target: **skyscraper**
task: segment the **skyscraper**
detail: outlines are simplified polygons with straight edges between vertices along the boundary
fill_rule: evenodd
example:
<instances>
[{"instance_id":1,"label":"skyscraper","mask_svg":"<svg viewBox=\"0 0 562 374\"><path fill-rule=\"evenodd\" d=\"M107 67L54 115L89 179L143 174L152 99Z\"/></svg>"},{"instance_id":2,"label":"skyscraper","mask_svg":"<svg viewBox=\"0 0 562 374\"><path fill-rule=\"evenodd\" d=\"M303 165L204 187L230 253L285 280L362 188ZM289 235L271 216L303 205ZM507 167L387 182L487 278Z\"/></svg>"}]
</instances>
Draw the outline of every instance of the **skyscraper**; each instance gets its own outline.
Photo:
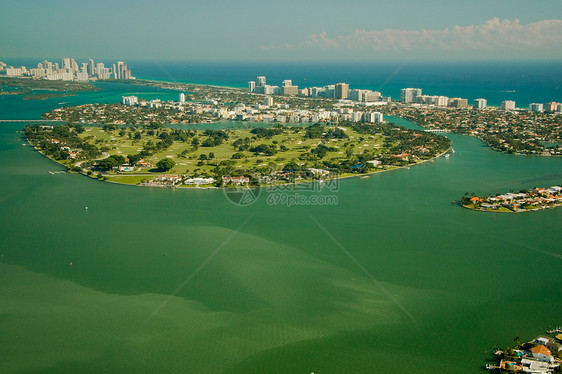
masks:
<instances>
[{"instance_id":1,"label":"skyscraper","mask_svg":"<svg viewBox=\"0 0 562 374\"><path fill-rule=\"evenodd\" d=\"M298 95L298 86L288 85L284 85L281 87L281 91L283 95L287 95L294 96Z\"/></svg>"},{"instance_id":2,"label":"skyscraper","mask_svg":"<svg viewBox=\"0 0 562 374\"><path fill-rule=\"evenodd\" d=\"M401 89L401 102L404 103L414 103L418 101L418 100L422 95L422 89L418 88L403 88L405 89Z\"/></svg>"},{"instance_id":3,"label":"skyscraper","mask_svg":"<svg viewBox=\"0 0 562 374\"><path fill-rule=\"evenodd\" d=\"M71 68L71 60L72 59L64 57L66 58L62 58L62 68L65 69L70 70Z\"/></svg>"},{"instance_id":4,"label":"skyscraper","mask_svg":"<svg viewBox=\"0 0 562 374\"><path fill-rule=\"evenodd\" d=\"M504 110L508 111L509 110L515 110L515 101L510 100L506 100L501 103L501 109Z\"/></svg>"},{"instance_id":5,"label":"skyscraper","mask_svg":"<svg viewBox=\"0 0 562 374\"><path fill-rule=\"evenodd\" d=\"M88 67L88 74L91 76L95 74L95 67L94 60L91 58L89 58Z\"/></svg>"},{"instance_id":6,"label":"skyscraper","mask_svg":"<svg viewBox=\"0 0 562 374\"><path fill-rule=\"evenodd\" d=\"M266 85L266 77L264 76L258 76L257 79L257 86L260 86L261 87Z\"/></svg>"},{"instance_id":7,"label":"skyscraper","mask_svg":"<svg viewBox=\"0 0 562 374\"><path fill-rule=\"evenodd\" d=\"M558 103L556 102L550 102L546 104L546 106L545 111L548 112L553 113L557 111Z\"/></svg>"},{"instance_id":8,"label":"skyscraper","mask_svg":"<svg viewBox=\"0 0 562 374\"><path fill-rule=\"evenodd\" d=\"M179 96L179 102L181 103L185 103L185 95L184 93L180 93Z\"/></svg>"},{"instance_id":9,"label":"skyscraper","mask_svg":"<svg viewBox=\"0 0 562 374\"><path fill-rule=\"evenodd\" d=\"M248 91L251 92L255 92L256 82L254 81L249 81L248 84Z\"/></svg>"},{"instance_id":10,"label":"skyscraper","mask_svg":"<svg viewBox=\"0 0 562 374\"><path fill-rule=\"evenodd\" d=\"M473 108L476 109L482 109L486 108L487 104L487 100L482 98L478 98L473 101Z\"/></svg>"},{"instance_id":11,"label":"skyscraper","mask_svg":"<svg viewBox=\"0 0 562 374\"><path fill-rule=\"evenodd\" d=\"M123 72L126 67L122 61L118 61L117 64L117 79L125 79L123 76Z\"/></svg>"},{"instance_id":12,"label":"skyscraper","mask_svg":"<svg viewBox=\"0 0 562 374\"><path fill-rule=\"evenodd\" d=\"M339 83L335 85L335 98L338 99L346 99L348 98L349 86L348 84L344 83Z\"/></svg>"},{"instance_id":13,"label":"skyscraper","mask_svg":"<svg viewBox=\"0 0 562 374\"><path fill-rule=\"evenodd\" d=\"M534 112L543 112L543 104L541 103L532 103L529 105L529 109Z\"/></svg>"}]
</instances>

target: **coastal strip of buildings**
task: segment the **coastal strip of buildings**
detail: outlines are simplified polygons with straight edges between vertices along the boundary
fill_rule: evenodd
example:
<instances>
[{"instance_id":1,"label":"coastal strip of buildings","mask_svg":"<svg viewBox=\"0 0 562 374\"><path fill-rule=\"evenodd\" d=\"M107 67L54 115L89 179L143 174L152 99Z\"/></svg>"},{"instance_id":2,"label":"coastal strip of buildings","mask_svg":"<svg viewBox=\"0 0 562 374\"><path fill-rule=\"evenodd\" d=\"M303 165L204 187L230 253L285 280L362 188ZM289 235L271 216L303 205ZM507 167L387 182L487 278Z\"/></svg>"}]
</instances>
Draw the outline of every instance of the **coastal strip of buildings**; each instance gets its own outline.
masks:
<instances>
[{"instance_id":1,"label":"coastal strip of buildings","mask_svg":"<svg viewBox=\"0 0 562 374\"><path fill-rule=\"evenodd\" d=\"M256 80L248 82L248 92L257 94L290 96L314 98L321 98L336 99L340 101L350 101L368 106L371 105L382 105L391 102L391 98L382 96L381 92L363 89L350 89L349 84L345 83L332 84L321 87L300 88L299 86L293 84L292 80L284 80L280 86L267 84L267 78L264 76L258 76ZM440 95L424 95L421 88L403 88L401 91L400 102L405 104L441 107L458 108L462 109L470 106L474 109L486 109L488 106L486 98L475 98L470 105L468 99L456 97L452 98ZM528 109L533 112L562 113L562 104L557 102L550 102L546 104L540 103L531 103ZM501 109L505 111L509 111L522 110L517 108L514 100L506 100L501 103Z\"/></svg>"},{"instance_id":2,"label":"coastal strip of buildings","mask_svg":"<svg viewBox=\"0 0 562 374\"><path fill-rule=\"evenodd\" d=\"M367 110L359 110L348 102L337 102L329 109L320 107L316 108L305 105L300 106L295 104L283 103L276 103L272 96L264 96L261 103L238 103L234 105L225 105L219 100L193 101L185 101L185 93L179 93L179 101L168 101L164 102L158 99L148 101L135 96L123 96L121 112L135 114L126 109L126 107L156 109L161 108L175 114L167 120L171 123L186 123L186 115L198 116L200 122L212 122L223 119L229 120L271 123L307 123L311 124L325 122L336 123L343 122L384 123L384 114L378 111ZM80 119L88 123L92 119L85 116ZM144 118L139 118L140 124ZM148 116L144 120L149 121Z\"/></svg>"},{"instance_id":3,"label":"coastal strip of buildings","mask_svg":"<svg viewBox=\"0 0 562 374\"><path fill-rule=\"evenodd\" d=\"M400 101L405 104L418 105L423 105L439 107L462 108L469 108L469 103L467 98L450 98L445 96L431 95L422 95L422 88L403 88L401 91L401 96ZM539 113L545 112L550 113L562 113L562 104L557 102L550 102L545 105L542 103L530 103L528 110ZM472 108L481 110L487 108L487 100L484 98L478 98L473 100L472 104ZM513 111L517 110L515 101L511 100L506 100L501 103L501 109L505 111Z\"/></svg>"},{"instance_id":4,"label":"coastal strip of buildings","mask_svg":"<svg viewBox=\"0 0 562 374\"><path fill-rule=\"evenodd\" d=\"M13 78L17 78L26 77L36 79L72 81L89 81L115 79L125 80L136 79L132 76L131 71L123 61L119 61L115 63L110 67L106 67L103 62L96 62L91 58L86 62L79 64L73 58L63 57L60 64L57 62L53 62L46 60L39 62L35 68L28 68L24 66L16 67L10 66L0 61L0 77L3 76Z\"/></svg>"},{"instance_id":5,"label":"coastal strip of buildings","mask_svg":"<svg viewBox=\"0 0 562 374\"><path fill-rule=\"evenodd\" d=\"M266 76L258 76L256 81L248 81L248 91L252 93L268 95L279 95L305 97L318 98L324 98L342 100L347 100L364 103L374 103L391 102L390 97L384 98L380 92L376 91L361 89L350 89L349 84L343 83L332 84L321 87L300 88L293 84L291 80L284 80L281 86L271 85L266 84Z\"/></svg>"}]
</instances>

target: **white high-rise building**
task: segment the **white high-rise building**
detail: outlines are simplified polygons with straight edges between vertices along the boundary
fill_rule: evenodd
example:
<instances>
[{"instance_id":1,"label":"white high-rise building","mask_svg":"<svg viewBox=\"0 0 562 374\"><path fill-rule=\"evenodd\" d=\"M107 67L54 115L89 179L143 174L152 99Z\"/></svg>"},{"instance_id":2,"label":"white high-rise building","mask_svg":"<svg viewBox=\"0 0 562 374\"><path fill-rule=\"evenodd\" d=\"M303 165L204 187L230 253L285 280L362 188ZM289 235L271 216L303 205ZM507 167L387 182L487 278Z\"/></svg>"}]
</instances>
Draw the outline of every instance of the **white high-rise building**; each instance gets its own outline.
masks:
<instances>
[{"instance_id":1,"label":"white high-rise building","mask_svg":"<svg viewBox=\"0 0 562 374\"><path fill-rule=\"evenodd\" d=\"M251 92L255 92L256 82L254 81L249 81L248 84L248 91Z\"/></svg>"},{"instance_id":2,"label":"white high-rise building","mask_svg":"<svg viewBox=\"0 0 562 374\"><path fill-rule=\"evenodd\" d=\"M104 64L101 62L96 64L95 73L98 77L101 77L105 68Z\"/></svg>"},{"instance_id":3,"label":"white high-rise building","mask_svg":"<svg viewBox=\"0 0 562 374\"><path fill-rule=\"evenodd\" d=\"M185 95L184 93L180 93L179 96L179 103L185 103Z\"/></svg>"},{"instance_id":4,"label":"white high-rise building","mask_svg":"<svg viewBox=\"0 0 562 374\"><path fill-rule=\"evenodd\" d=\"M534 112L543 112L543 104L541 103L532 103L529 105L529 109Z\"/></svg>"},{"instance_id":5,"label":"white high-rise building","mask_svg":"<svg viewBox=\"0 0 562 374\"><path fill-rule=\"evenodd\" d=\"M257 79L257 86L260 86L261 87L266 85L266 77L264 76L258 76Z\"/></svg>"},{"instance_id":6,"label":"white high-rise building","mask_svg":"<svg viewBox=\"0 0 562 374\"><path fill-rule=\"evenodd\" d=\"M288 86L292 86L292 80L284 80L282 84L283 87Z\"/></svg>"},{"instance_id":7,"label":"white high-rise building","mask_svg":"<svg viewBox=\"0 0 562 374\"><path fill-rule=\"evenodd\" d=\"M349 91L348 97L349 99L354 101L363 102L365 97L365 93L369 91L365 90L357 89L353 89Z\"/></svg>"},{"instance_id":8,"label":"white high-rise building","mask_svg":"<svg viewBox=\"0 0 562 374\"><path fill-rule=\"evenodd\" d=\"M378 123L383 122L384 118L382 113L378 112L368 112L364 114L363 118L364 122L371 123Z\"/></svg>"},{"instance_id":9,"label":"white high-rise building","mask_svg":"<svg viewBox=\"0 0 562 374\"><path fill-rule=\"evenodd\" d=\"M504 110L508 111L511 110L515 110L515 101L510 100L506 100L501 103L501 109Z\"/></svg>"},{"instance_id":10,"label":"white high-rise building","mask_svg":"<svg viewBox=\"0 0 562 374\"><path fill-rule=\"evenodd\" d=\"M64 57L66 58L62 58L62 68L65 69L70 70L71 68L71 60L72 59Z\"/></svg>"},{"instance_id":11,"label":"white high-rise building","mask_svg":"<svg viewBox=\"0 0 562 374\"><path fill-rule=\"evenodd\" d=\"M271 107L273 104L273 98L270 96L266 96L264 99L264 105L269 106L267 107Z\"/></svg>"},{"instance_id":12,"label":"white high-rise building","mask_svg":"<svg viewBox=\"0 0 562 374\"><path fill-rule=\"evenodd\" d=\"M482 98L478 98L473 101L473 108L476 109L482 109L486 108L487 104L487 100Z\"/></svg>"},{"instance_id":13,"label":"white high-rise building","mask_svg":"<svg viewBox=\"0 0 562 374\"><path fill-rule=\"evenodd\" d=\"M550 102L546 104L545 110L546 112L553 113L557 111L558 103L556 102Z\"/></svg>"},{"instance_id":14,"label":"white high-rise building","mask_svg":"<svg viewBox=\"0 0 562 374\"><path fill-rule=\"evenodd\" d=\"M79 71L79 67L76 61L72 58L70 63L71 65L71 72L74 73L78 72Z\"/></svg>"},{"instance_id":15,"label":"white high-rise building","mask_svg":"<svg viewBox=\"0 0 562 374\"><path fill-rule=\"evenodd\" d=\"M138 97L134 96L123 96L122 99L122 104L131 106L137 104L138 104Z\"/></svg>"},{"instance_id":16,"label":"white high-rise building","mask_svg":"<svg viewBox=\"0 0 562 374\"><path fill-rule=\"evenodd\" d=\"M382 96L380 92L367 90L364 94L363 100L361 101L368 102L375 102L381 99Z\"/></svg>"},{"instance_id":17,"label":"white high-rise building","mask_svg":"<svg viewBox=\"0 0 562 374\"><path fill-rule=\"evenodd\" d=\"M401 102L404 103L415 103L422 95L422 89L418 88L403 88L405 89L401 89Z\"/></svg>"},{"instance_id":18,"label":"white high-rise building","mask_svg":"<svg viewBox=\"0 0 562 374\"><path fill-rule=\"evenodd\" d=\"M118 61L117 64L117 79L123 79L123 75L122 77L123 71L123 67L124 63L122 61Z\"/></svg>"}]
</instances>

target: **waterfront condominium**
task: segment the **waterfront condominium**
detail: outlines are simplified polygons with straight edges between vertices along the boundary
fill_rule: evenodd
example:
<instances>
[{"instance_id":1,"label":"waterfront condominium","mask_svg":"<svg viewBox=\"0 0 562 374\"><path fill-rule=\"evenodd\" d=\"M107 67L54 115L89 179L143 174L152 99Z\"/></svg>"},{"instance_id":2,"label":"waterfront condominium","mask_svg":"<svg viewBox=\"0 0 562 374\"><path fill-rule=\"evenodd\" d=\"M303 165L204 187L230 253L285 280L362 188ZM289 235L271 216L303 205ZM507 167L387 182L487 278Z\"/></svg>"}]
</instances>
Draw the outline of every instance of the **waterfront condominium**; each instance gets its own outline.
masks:
<instances>
[{"instance_id":1,"label":"waterfront condominium","mask_svg":"<svg viewBox=\"0 0 562 374\"><path fill-rule=\"evenodd\" d=\"M487 100L482 98L478 98L473 101L473 108L476 109L482 109L486 108L487 104Z\"/></svg>"},{"instance_id":2,"label":"waterfront condominium","mask_svg":"<svg viewBox=\"0 0 562 374\"><path fill-rule=\"evenodd\" d=\"M510 100L506 100L501 103L501 109L507 111L511 110L515 110L515 101Z\"/></svg>"},{"instance_id":3,"label":"waterfront condominium","mask_svg":"<svg viewBox=\"0 0 562 374\"><path fill-rule=\"evenodd\" d=\"M418 101L418 100L422 95L422 89L418 88L405 88L401 89L401 102L404 103L414 103Z\"/></svg>"}]
</instances>

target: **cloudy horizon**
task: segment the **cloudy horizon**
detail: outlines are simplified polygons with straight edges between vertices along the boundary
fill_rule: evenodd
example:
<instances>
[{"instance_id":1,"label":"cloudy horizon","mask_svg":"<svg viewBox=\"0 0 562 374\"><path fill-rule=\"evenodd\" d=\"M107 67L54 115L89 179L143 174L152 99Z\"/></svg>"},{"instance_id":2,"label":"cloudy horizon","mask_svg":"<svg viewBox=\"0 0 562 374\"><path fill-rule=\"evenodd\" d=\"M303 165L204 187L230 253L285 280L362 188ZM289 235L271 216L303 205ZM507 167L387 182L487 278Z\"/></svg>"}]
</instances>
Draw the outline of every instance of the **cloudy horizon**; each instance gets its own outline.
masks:
<instances>
[{"instance_id":1,"label":"cloudy horizon","mask_svg":"<svg viewBox=\"0 0 562 374\"><path fill-rule=\"evenodd\" d=\"M541 0L540 5L533 5L524 0L474 0L469 4L440 0L417 1L413 0L397 0L393 2L352 0L345 3L335 0L314 1L288 0L281 3L264 0L240 0L236 3L225 0L211 0L204 2L169 0L157 4L147 0L128 3L100 0L94 3L83 0L54 0L47 2L22 0L4 4L0 17L0 58L38 58L58 56L93 57L101 59L128 59L234 61L315 61L462 60L522 60L529 59L562 60L562 20L552 16L562 14L562 2L558 0Z\"/></svg>"}]
</instances>

